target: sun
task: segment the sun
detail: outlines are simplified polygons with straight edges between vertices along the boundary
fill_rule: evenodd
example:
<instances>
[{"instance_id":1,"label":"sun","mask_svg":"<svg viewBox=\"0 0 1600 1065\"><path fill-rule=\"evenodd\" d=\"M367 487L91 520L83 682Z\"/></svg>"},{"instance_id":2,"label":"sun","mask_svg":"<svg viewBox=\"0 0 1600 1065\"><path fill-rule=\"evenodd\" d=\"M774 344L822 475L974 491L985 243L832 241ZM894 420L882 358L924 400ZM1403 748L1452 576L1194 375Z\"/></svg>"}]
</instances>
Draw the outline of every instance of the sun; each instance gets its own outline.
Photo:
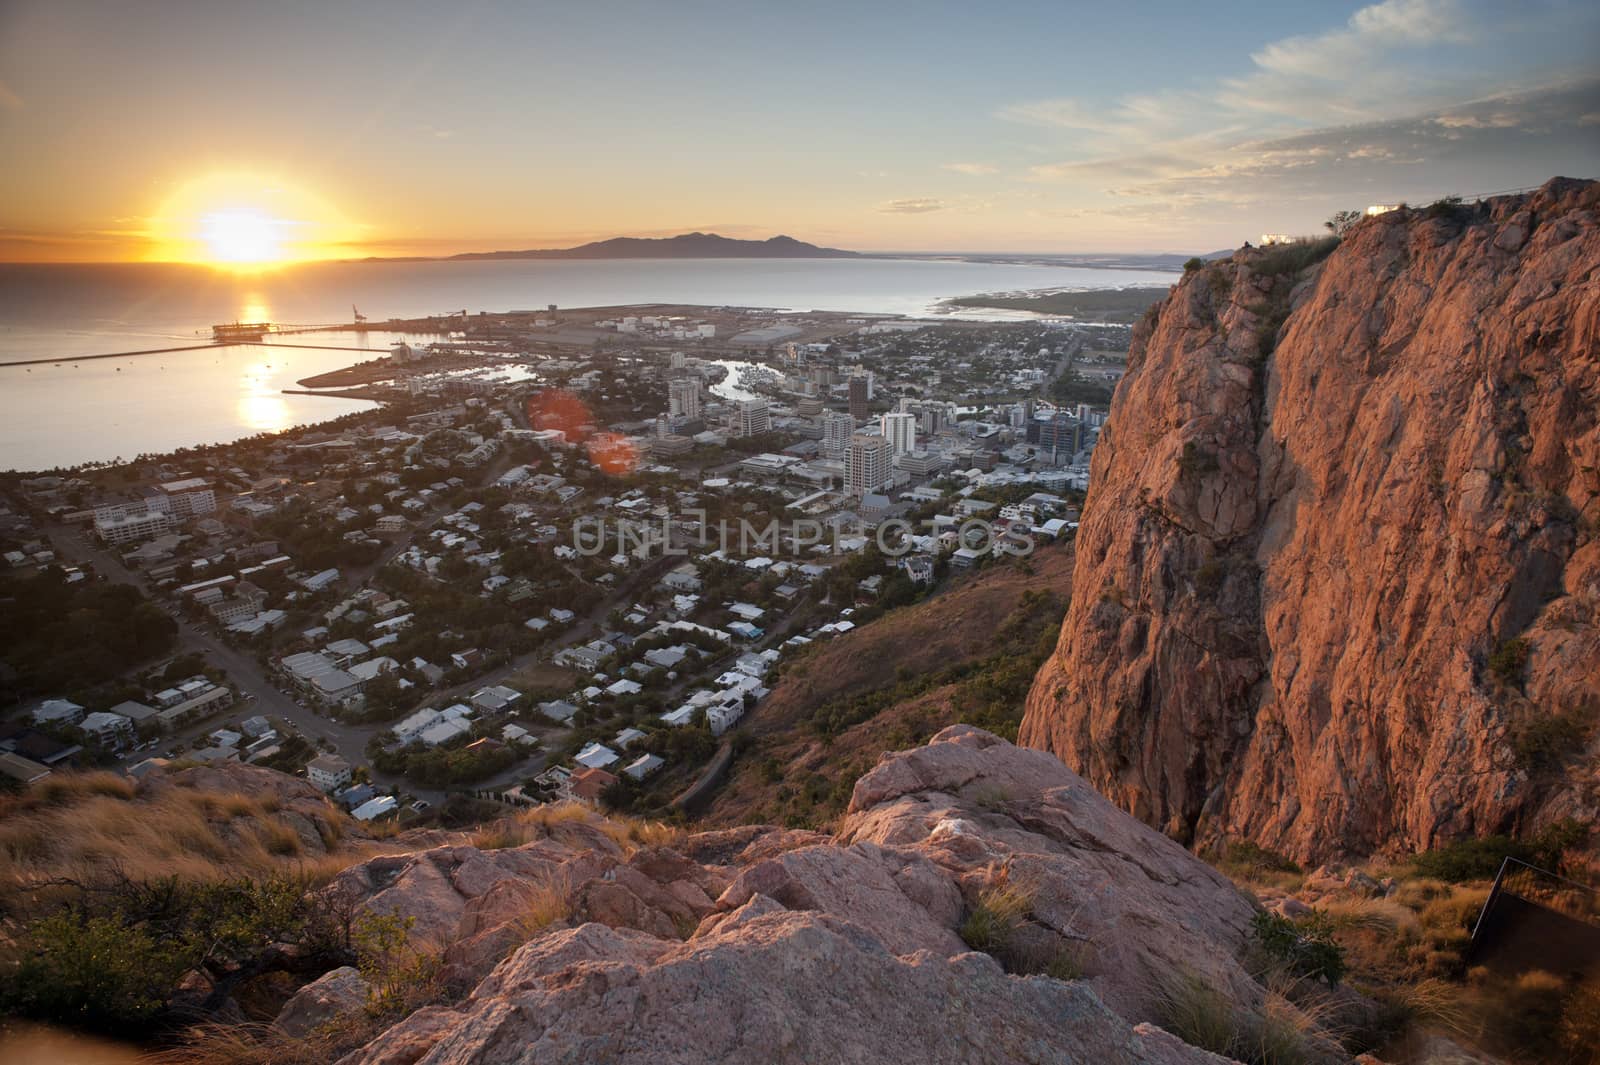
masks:
<instances>
[{"instance_id":1,"label":"sun","mask_svg":"<svg viewBox=\"0 0 1600 1065\"><path fill-rule=\"evenodd\" d=\"M200 218L200 234L212 261L223 263L258 264L277 262L283 258L283 231L291 223L272 217L257 208L219 209Z\"/></svg>"},{"instance_id":2,"label":"sun","mask_svg":"<svg viewBox=\"0 0 1600 1065\"><path fill-rule=\"evenodd\" d=\"M203 263L235 271L254 272L300 261L334 258L349 254L361 228L350 222L327 201L282 178L242 172L217 172L194 177L175 188L148 219L149 258L159 261Z\"/></svg>"}]
</instances>

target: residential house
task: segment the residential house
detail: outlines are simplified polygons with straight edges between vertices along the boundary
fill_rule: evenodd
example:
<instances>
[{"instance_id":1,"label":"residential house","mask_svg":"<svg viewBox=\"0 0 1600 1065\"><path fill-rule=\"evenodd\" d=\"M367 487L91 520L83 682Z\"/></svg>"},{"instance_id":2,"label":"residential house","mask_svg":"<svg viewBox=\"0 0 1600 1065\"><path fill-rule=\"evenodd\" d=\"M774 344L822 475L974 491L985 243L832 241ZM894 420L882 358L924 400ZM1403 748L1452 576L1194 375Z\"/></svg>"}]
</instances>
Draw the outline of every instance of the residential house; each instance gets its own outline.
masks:
<instances>
[{"instance_id":1,"label":"residential house","mask_svg":"<svg viewBox=\"0 0 1600 1065\"><path fill-rule=\"evenodd\" d=\"M338 755L324 753L307 763L307 776L309 781L325 793L331 793L349 785L351 781L351 768L348 762Z\"/></svg>"}]
</instances>

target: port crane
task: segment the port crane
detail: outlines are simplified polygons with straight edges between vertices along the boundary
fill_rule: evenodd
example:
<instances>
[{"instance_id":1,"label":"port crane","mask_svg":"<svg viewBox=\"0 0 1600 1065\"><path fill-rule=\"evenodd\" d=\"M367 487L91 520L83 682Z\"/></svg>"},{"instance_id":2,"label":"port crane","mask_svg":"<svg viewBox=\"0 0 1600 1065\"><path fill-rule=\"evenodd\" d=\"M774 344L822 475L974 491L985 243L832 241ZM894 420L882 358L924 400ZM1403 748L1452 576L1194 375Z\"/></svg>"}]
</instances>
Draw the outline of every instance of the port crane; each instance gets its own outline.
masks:
<instances>
[{"instance_id":1,"label":"port crane","mask_svg":"<svg viewBox=\"0 0 1600 1065\"><path fill-rule=\"evenodd\" d=\"M212 330L213 340L220 343L229 343L261 341L267 334L278 335L341 330L347 327L352 323L325 323L319 324L297 323L247 322L235 321L213 325ZM352 303L353 323L360 326L368 322L368 318Z\"/></svg>"}]
</instances>

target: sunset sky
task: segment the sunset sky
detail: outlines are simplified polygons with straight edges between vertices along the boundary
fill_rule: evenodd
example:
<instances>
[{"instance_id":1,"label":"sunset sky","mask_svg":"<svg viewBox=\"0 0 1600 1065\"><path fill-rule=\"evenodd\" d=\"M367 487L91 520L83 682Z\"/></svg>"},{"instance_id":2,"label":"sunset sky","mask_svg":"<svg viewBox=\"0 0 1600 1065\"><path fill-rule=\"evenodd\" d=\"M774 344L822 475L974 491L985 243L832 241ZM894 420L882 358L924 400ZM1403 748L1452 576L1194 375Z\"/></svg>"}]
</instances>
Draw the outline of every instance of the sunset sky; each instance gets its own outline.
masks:
<instances>
[{"instance_id":1,"label":"sunset sky","mask_svg":"<svg viewBox=\"0 0 1600 1065\"><path fill-rule=\"evenodd\" d=\"M1206 252L1272 232L1313 232L1334 209L1527 187L1551 177L1600 175L1600 4L1393 0L1380 4L1210 3L677 3L191 3L97 4L0 0L0 258L107 260L249 255L264 241L291 255L396 255L569 245L617 235L658 236L698 229L751 238L776 234L861 250Z\"/></svg>"}]
</instances>

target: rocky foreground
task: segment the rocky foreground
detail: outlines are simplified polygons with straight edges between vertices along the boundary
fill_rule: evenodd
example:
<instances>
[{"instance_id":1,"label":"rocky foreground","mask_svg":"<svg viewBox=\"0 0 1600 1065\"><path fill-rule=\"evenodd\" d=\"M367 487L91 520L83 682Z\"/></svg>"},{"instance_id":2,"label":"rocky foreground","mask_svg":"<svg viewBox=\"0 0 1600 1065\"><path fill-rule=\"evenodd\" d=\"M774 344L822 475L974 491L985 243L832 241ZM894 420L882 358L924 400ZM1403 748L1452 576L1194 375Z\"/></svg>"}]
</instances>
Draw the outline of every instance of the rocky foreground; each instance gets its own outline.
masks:
<instances>
[{"instance_id":1,"label":"rocky foreground","mask_svg":"<svg viewBox=\"0 0 1600 1065\"><path fill-rule=\"evenodd\" d=\"M1359 222L1336 247L1249 248L1191 272L1135 332L1129 364L1093 458L1093 489L1077 537L1072 603L1057 648L1033 686L1019 740L1054 752L1119 805L1185 842L1242 836L1301 860L1424 849L1455 838L1533 831L1568 817L1590 824L1600 815L1600 538L1600 183L1555 179L1533 194L1391 212Z\"/></svg>"},{"instance_id":2,"label":"rocky foreground","mask_svg":"<svg viewBox=\"0 0 1600 1065\"><path fill-rule=\"evenodd\" d=\"M453 846L376 859L347 870L326 890L364 912L413 918L413 941L441 952L448 1003L419 1009L343 1059L346 1065L602 1061L653 1063L754 1062L1220 1062L1156 1026L1175 978L1216 990L1245 1023L1266 1009L1266 992L1244 969L1255 902L1171 840L1113 807L1051 755L1018 748L970 726L953 726L919 749L888 756L859 782L837 836L751 826L651 843L584 816L529 818L536 839L499 849ZM356 969L340 969L301 989L275 1022L283 1032L300 1035L360 1013L369 993ZM997 893L1022 902L1016 926L980 954L958 932L996 906Z\"/></svg>"}]
</instances>

